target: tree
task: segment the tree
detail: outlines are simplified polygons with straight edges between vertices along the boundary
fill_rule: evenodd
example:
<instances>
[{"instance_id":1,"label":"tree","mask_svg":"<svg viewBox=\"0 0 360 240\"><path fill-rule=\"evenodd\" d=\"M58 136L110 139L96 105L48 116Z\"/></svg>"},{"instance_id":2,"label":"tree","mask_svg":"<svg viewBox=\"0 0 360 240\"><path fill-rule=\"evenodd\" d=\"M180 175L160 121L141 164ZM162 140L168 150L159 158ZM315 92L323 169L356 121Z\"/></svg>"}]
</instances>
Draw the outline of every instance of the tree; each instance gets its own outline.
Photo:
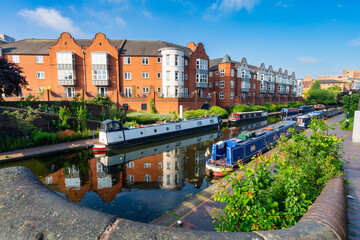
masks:
<instances>
[{"instance_id":1,"label":"tree","mask_svg":"<svg viewBox=\"0 0 360 240\"><path fill-rule=\"evenodd\" d=\"M316 81L312 83L310 90L311 91L321 89L320 82L321 81L316 80Z\"/></svg>"},{"instance_id":2,"label":"tree","mask_svg":"<svg viewBox=\"0 0 360 240\"><path fill-rule=\"evenodd\" d=\"M24 76L21 75L22 71L23 72L21 67L20 67L16 64L8 61L8 60L4 58L0 58L0 100L1 102L3 100L3 96L20 95L21 95L22 91L21 87L28 85L28 84Z\"/></svg>"}]
</instances>

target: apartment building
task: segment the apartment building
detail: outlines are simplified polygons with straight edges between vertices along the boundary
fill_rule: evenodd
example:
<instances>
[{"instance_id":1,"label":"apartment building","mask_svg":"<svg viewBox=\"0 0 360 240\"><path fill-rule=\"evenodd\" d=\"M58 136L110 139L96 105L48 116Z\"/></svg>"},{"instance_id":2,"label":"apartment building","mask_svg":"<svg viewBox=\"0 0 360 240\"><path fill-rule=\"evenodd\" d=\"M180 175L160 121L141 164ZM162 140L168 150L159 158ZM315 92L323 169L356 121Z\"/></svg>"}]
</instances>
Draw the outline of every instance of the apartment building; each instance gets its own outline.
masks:
<instances>
[{"instance_id":1,"label":"apartment building","mask_svg":"<svg viewBox=\"0 0 360 240\"><path fill-rule=\"evenodd\" d=\"M277 103L289 102L291 101L300 100L297 94L298 81L295 76L295 72L289 75L287 69L283 72L281 68L277 71L274 71L271 65L267 68L263 62L260 66L249 65L244 57L240 62L236 61L232 61L230 56L226 55L222 58L213 59L210 61L209 82L209 90L216 92L217 101L217 105L226 108L233 105L240 104L254 104Z\"/></svg>"}]
</instances>

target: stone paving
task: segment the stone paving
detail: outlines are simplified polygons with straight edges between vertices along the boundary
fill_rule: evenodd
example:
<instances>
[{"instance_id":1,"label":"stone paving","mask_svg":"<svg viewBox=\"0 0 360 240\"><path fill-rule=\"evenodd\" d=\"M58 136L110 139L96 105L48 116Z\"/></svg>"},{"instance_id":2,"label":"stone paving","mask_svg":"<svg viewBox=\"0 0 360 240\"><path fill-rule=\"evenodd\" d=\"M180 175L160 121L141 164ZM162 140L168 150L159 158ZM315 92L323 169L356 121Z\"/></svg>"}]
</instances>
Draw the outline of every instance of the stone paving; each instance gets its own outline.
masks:
<instances>
[{"instance_id":1,"label":"stone paving","mask_svg":"<svg viewBox=\"0 0 360 240\"><path fill-rule=\"evenodd\" d=\"M0 163L4 163L7 162L40 156L48 155L57 153L62 152L62 153L75 150L84 149L92 147L94 143L94 139L87 139L89 140L85 140L69 142L52 145L45 146L26 149L9 152L1 153L0 156Z\"/></svg>"}]
</instances>

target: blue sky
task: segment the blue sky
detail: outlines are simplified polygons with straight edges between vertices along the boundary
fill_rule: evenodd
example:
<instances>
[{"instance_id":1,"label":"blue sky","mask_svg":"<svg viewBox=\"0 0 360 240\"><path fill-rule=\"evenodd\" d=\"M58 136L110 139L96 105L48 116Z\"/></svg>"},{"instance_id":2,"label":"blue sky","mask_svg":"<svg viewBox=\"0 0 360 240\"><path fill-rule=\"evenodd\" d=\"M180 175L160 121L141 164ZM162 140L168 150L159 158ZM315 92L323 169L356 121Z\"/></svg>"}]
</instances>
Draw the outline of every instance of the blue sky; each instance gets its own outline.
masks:
<instances>
[{"instance_id":1,"label":"blue sky","mask_svg":"<svg viewBox=\"0 0 360 240\"><path fill-rule=\"evenodd\" d=\"M109 0L89 1L69 0L62 1L46 0L29 1L23 0L11 0L2 5L0 31L19 40L27 38L58 38L61 32L68 31L76 38L91 38L98 32L104 32L109 39L150 40L162 40L186 46L189 41L199 42L203 43L210 58L217 58L229 54L233 60L240 60L245 56L250 64L259 65L264 62L267 68L270 63L276 70L280 67L296 73L297 77L340 74L343 68L360 69L360 1L354 0L206 0Z\"/></svg>"}]
</instances>

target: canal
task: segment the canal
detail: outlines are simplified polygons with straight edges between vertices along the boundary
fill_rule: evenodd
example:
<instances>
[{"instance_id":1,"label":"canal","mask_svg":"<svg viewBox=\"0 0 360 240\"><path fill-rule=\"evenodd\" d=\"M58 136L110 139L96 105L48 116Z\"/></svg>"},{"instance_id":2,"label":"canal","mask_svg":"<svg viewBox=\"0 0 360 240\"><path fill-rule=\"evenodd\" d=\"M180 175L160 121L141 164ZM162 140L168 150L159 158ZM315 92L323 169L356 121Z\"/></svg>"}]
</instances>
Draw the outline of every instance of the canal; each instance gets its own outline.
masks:
<instances>
[{"instance_id":1,"label":"canal","mask_svg":"<svg viewBox=\"0 0 360 240\"><path fill-rule=\"evenodd\" d=\"M237 136L241 131L259 128L279 120L280 116L272 116L266 120L233 127L224 126L221 131L215 131L159 142L146 144L142 146L113 151L102 154L94 154L89 150L66 154L49 156L0 165L0 168L16 166L23 166L29 168L38 178L42 183L61 196L77 204L111 214L118 217L147 223L155 219L188 199L212 184L215 180L205 174L206 151L214 143L222 139L226 139L232 136Z\"/></svg>"}]
</instances>

